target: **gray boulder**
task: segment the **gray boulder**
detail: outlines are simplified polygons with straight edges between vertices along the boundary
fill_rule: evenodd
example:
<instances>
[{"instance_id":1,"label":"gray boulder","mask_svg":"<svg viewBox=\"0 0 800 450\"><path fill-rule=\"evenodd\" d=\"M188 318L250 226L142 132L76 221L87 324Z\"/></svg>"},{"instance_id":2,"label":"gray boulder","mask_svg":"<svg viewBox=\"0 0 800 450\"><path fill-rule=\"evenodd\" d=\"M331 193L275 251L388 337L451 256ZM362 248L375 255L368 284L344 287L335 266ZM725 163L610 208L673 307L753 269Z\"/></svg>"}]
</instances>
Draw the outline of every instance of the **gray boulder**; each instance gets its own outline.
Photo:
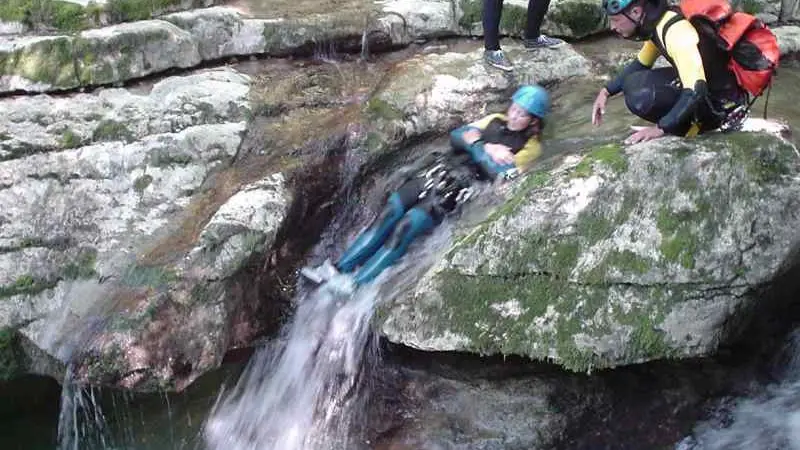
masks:
<instances>
[{"instance_id":1,"label":"gray boulder","mask_svg":"<svg viewBox=\"0 0 800 450\"><path fill-rule=\"evenodd\" d=\"M229 69L217 69L182 77L171 77L156 83L146 95L115 88L67 97L19 97L2 100L6 113L0 121L0 173L2 216L0 220L0 295L0 329L20 331L29 359L19 370L45 373L58 377L65 361L82 358L75 371L79 379L136 387L182 386L219 362L227 348L225 334L235 309L221 284L255 251L270 243L291 199L280 173L264 174L264 179L220 189L221 197L209 200L202 191L212 175L227 168L239 149L249 114L249 77ZM183 370L180 361L190 361L191 370ZM164 326L179 323L179 330Z\"/></svg>"},{"instance_id":2,"label":"gray boulder","mask_svg":"<svg viewBox=\"0 0 800 450\"><path fill-rule=\"evenodd\" d=\"M792 260L798 241L798 152L790 143L763 133L710 136L691 141L669 138L625 148L611 145L591 149L579 157L569 157L555 167L533 172L516 184L485 222L459 230L446 257L427 273L411 295L400 297L386 309L380 328L390 340L426 350L475 352L485 354L516 354L555 362L573 370L584 371L663 358L704 357L732 338L758 300L757 288L771 283Z\"/></svg>"}]
</instances>

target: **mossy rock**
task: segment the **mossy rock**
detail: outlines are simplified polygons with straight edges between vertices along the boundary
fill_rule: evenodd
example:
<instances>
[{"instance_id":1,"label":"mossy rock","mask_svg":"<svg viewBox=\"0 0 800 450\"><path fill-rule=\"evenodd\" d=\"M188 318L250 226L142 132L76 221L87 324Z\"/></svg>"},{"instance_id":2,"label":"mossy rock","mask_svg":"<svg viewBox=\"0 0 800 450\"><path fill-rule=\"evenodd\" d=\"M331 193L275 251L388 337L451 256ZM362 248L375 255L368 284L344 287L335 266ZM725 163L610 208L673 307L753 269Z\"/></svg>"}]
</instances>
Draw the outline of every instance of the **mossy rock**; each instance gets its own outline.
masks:
<instances>
[{"instance_id":1,"label":"mossy rock","mask_svg":"<svg viewBox=\"0 0 800 450\"><path fill-rule=\"evenodd\" d=\"M80 136L70 129L66 129L63 133L61 139L61 143L62 147L68 149L77 148L81 146L83 142L83 140Z\"/></svg>"},{"instance_id":2,"label":"mossy rock","mask_svg":"<svg viewBox=\"0 0 800 450\"><path fill-rule=\"evenodd\" d=\"M35 295L52 288L56 285L56 281L31 275L22 275L13 282L6 285L0 286L0 298L21 295Z\"/></svg>"},{"instance_id":3,"label":"mossy rock","mask_svg":"<svg viewBox=\"0 0 800 450\"><path fill-rule=\"evenodd\" d=\"M535 359L554 361L570 370L587 371L616 365L620 355L604 354L602 341L618 334L627 341L624 357L631 361L641 361L672 356L677 354L669 337L656 327L671 305L680 301L682 292L665 290L661 287L643 287L636 289L637 294L661 300L631 306L615 301L630 295L627 289L569 283L555 274L531 274L514 279L512 283L503 277L485 276L470 276L446 271L439 274L436 280L442 299L441 305L418 312L447 323L447 334L463 338L464 350L482 354L513 354L529 356Z\"/></svg>"},{"instance_id":4,"label":"mossy rock","mask_svg":"<svg viewBox=\"0 0 800 450\"><path fill-rule=\"evenodd\" d=\"M0 51L0 76L18 77L24 80L23 83L31 85L26 87L32 90L71 89L78 87L79 83L75 70L75 59L72 38L64 36L56 36L54 37L40 37L23 39L8 51ZM0 77L0 89L4 83Z\"/></svg>"},{"instance_id":5,"label":"mossy rock","mask_svg":"<svg viewBox=\"0 0 800 450\"><path fill-rule=\"evenodd\" d=\"M0 328L0 381L7 381L21 375L24 371L26 365L26 359L23 351L20 346L18 333L15 329L8 327Z\"/></svg>"},{"instance_id":6,"label":"mossy rock","mask_svg":"<svg viewBox=\"0 0 800 450\"><path fill-rule=\"evenodd\" d=\"M381 310L382 330L390 340L430 350L466 351L489 354L518 354L556 362L571 370L585 371L665 358L711 356L726 339L734 339L724 324L738 322L747 302L760 301L747 295L748 289L758 290L782 273L782 268L794 262L797 238L795 204L800 192L800 166L794 145L772 136L758 133L729 133L704 136L689 140L666 138L626 148L615 144L597 146L567 157L552 167L528 174L505 195L506 202L492 210L482 223L456 230L453 245L414 293Z\"/></svg>"},{"instance_id":7,"label":"mossy rock","mask_svg":"<svg viewBox=\"0 0 800 450\"><path fill-rule=\"evenodd\" d=\"M134 134L128 128L125 124L117 121L107 119L100 122L95 128L92 134L92 140L96 142L115 141L132 142L135 138Z\"/></svg>"},{"instance_id":8,"label":"mossy rock","mask_svg":"<svg viewBox=\"0 0 800 450\"><path fill-rule=\"evenodd\" d=\"M600 163L616 173L624 172L628 167L627 159L622 152L622 147L617 144L610 144L591 150L576 167L572 176L581 177L585 177L593 175L596 163Z\"/></svg>"},{"instance_id":9,"label":"mossy rock","mask_svg":"<svg viewBox=\"0 0 800 450\"><path fill-rule=\"evenodd\" d=\"M27 296L34 296L53 288L62 280L71 280L89 278L96 276L95 268L97 251L92 248L81 248L66 257L62 265L49 274L31 273L18 276L13 282L0 286L0 298L10 297L22 295ZM23 239L18 249L25 248L42 244L41 241L34 240L28 241Z\"/></svg>"},{"instance_id":10,"label":"mossy rock","mask_svg":"<svg viewBox=\"0 0 800 450\"><path fill-rule=\"evenodd\" d=\"M15 22L20 22L34 29L54 29L64 32L73 32L106 25L150 19L162 13L208 6L218 2L202 0L109 0L103 4L89 3L86 7L69 1L55 0L4 0L0 5L0 21Z\"/></svg>"},{"instance_id":11,"label":"mossy rock","mask_svg":"<svg viewBox=\"0 0 800 450\"><path fill-rule=\"evenodd\" d=\"M511 1L506 1L503 6L500 23L500 29L501 33L519 37L523 37L526 28L527 20L527 3L523 6ZM460 0L461 9L463 13L459 20L459 25L466 30L470 32L476 31L476 25L480 25L482 21L483 7L483 0Z\"/></svg>"},{"instance_id":12,"label":"mossy rock","mask_svg":"<svg viewBox=\"0 0 800 450\"><path fill-rule=\"evenodd\" d=\"M560 36L567 36L575 38L582 38L606 31L608 27L607 17L601 6L601 2L580 0L562 0L551 4L542 26L543 32Z\"/></svg>"},{"instance_id":13,"label":"mossy rock","mask_svg":"<svg viewBox=\"0 0 800 450\"><path fill-rule=\"evenodd\" d=\"M91 30L81 33L74 41L75 68L79 82L83 85L99 85L116 83L144 76L174 67L190 67L199 63L200 59L195 43L189 35L171 23L151 21L131 24L116 25L113 30L98 32Z\"/></svg>"},{"instance_id":14,"label":"mossy rock","mask_svg":"<svg viewBox=\"0 0 800 450\"><path fill-rule=\"evenodd\" d=\"M349 43L359 45L370 14L366 9L362 14L345 15L316 15L311 17L290 19L283 21L266 21L262 32L265 42L265 53L276 55L285 55L304 48L310 53L316 50L326 51L326 46Z\"/></svg>"},{"instance_id":15,"label":"mossy rock","mask_svg":"<svg viewBox=\"0 0 800 450\"><path fill-rule=\"evenodd\" d=\"M84 29L91 25L86 13L87 9L73 2L56 0L5 0L0 6L0 20L10 22L21 22L32 28L52 28L63 31L74 31Z\"/></svg>"}]
</instances>

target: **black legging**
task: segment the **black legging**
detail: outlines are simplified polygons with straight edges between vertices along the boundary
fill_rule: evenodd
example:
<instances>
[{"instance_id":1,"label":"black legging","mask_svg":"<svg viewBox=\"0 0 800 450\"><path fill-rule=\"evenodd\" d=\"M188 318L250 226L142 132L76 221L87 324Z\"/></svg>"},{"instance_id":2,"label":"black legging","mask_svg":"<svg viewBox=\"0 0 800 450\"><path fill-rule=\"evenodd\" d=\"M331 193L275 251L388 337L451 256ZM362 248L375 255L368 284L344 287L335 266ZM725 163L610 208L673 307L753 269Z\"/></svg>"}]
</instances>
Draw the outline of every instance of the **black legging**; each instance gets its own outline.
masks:
<instances>
[{"instance_id":1,"label":"black legging","mask_svg":"<svg viewBox=\"0 0 800 450\"><path fill-rule=\"evenodd\" d=\"M485 47L486 50L499 50L499 28L503 4L503 0L483 0L482 18ZM527 11L527 21L525 35L525 39L537 39L540 35L540 30L543 19L549 7L550 0L529 0Z\"/></svg>"},{"instance_id":2,"label":"black legging","mask_svg":"<svg viewBox=\"0 0 800 450\"><path fill-rule=\"evenodd\" d=\"M639 117L652 123L656 123L669 112L678 100L682 92L677 72L673 67L664 67L656 69L637 71L627 76L624 81L624 96L626 105L631 112ZM701 100L693 116L672 133L683 137L689 130L695 116L700 124L700 131L704 132L718 128L722 121L723 117L714 113L711 108L712 103L718 109L724 101L723 96L731 100L737 100L735 93L727 93L723 95L709 95L708 99Z\"/></svg>"}]
</instances>

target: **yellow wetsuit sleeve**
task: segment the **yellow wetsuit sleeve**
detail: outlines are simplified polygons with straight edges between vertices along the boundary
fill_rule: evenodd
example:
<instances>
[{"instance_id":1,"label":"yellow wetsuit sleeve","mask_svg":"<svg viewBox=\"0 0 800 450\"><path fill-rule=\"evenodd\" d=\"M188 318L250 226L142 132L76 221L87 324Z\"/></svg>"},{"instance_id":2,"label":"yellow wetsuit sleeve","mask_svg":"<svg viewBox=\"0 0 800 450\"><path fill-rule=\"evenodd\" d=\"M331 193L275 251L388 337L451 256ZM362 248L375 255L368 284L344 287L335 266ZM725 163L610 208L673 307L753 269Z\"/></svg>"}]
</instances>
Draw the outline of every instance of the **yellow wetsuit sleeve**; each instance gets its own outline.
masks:
<instances>
[{"instance_id":1,"label":"yellow wetsuit sleeve","mask_svg":"<svg viewBox=\"0 0 800 450\"><path fill-rule=\"evenodd\" d=\"M477 128L484 131L491 121L497 118L505 121L506 117L504 114L499 113L495 113L487 116L483 118L469 124L468 126Z\"/></svg>"},{"instance_id":2,"label":"yellow wetsuit sleeve","mask_svg":"<svg viewBox=\"0 0 800 450\"><path fill-rule=\"evenodd\" d=\"M684 89L694 89L697 81L706 81L703 63L698 47L699 37L694 27L687 20L680 20L669 27L664 37L666 50L669 56L673 61ZM658 27L660 33L662 27Z\"/></svg>"},{"instance_id":3,"label":"yellow wetsuit sleeve","mask_svg":"<svg viewBox=\"0 0 800 450\"><path fill-rule=\"evenodd\" d=\"M637 56L638 61L643 65L651 68L660 55L660 52L657 46L651 41L646 41L640 50Z\"/></svg>"},{"instance_id":4,"label":"yellow wetsuit sleeve","mask_svg":"<svg viewBox=\"0 0 800 450\"><path fill-rule=\"evenodd\" d=\"M538 136L532 136L527 142L523 148L514 155L514 163L517 169L521 171L525 171L529 169L532 164L541 154L541 147Z\"/></svg>"}]
</instances>

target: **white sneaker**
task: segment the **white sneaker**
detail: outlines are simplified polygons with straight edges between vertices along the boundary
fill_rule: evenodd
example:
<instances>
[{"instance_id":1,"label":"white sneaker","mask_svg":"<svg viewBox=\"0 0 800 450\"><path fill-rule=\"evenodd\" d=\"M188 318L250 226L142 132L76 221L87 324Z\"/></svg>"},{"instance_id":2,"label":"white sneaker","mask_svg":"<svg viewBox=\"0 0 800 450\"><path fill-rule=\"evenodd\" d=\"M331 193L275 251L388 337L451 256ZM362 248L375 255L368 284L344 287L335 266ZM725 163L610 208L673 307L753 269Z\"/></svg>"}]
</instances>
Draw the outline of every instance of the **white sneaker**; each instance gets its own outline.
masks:
<instances>
[{"instance_id":1,"label":"white sneaker","mask_svg":"<svg viewBox=\"0 0 800 450\"><path fill-rule=\"evenodd\" d=\"M339 297L351 297L357 288L352 276L349 274L338 274L339 273L329 278L322 288Z\"/></svg>"},{"instance_id":2,"label":"white sneaker","mask_svg":"<svg viewBox=\"0 0 800 450\"><path fill-rule=\"evenodd\" d=\"M327 281L334 276L339 274L339 272L329 259L326 259L321 265L313 268L307 267L303 267L300 271L301 275L316 284L321 284Z\"/></svg>"}]
</instances>

